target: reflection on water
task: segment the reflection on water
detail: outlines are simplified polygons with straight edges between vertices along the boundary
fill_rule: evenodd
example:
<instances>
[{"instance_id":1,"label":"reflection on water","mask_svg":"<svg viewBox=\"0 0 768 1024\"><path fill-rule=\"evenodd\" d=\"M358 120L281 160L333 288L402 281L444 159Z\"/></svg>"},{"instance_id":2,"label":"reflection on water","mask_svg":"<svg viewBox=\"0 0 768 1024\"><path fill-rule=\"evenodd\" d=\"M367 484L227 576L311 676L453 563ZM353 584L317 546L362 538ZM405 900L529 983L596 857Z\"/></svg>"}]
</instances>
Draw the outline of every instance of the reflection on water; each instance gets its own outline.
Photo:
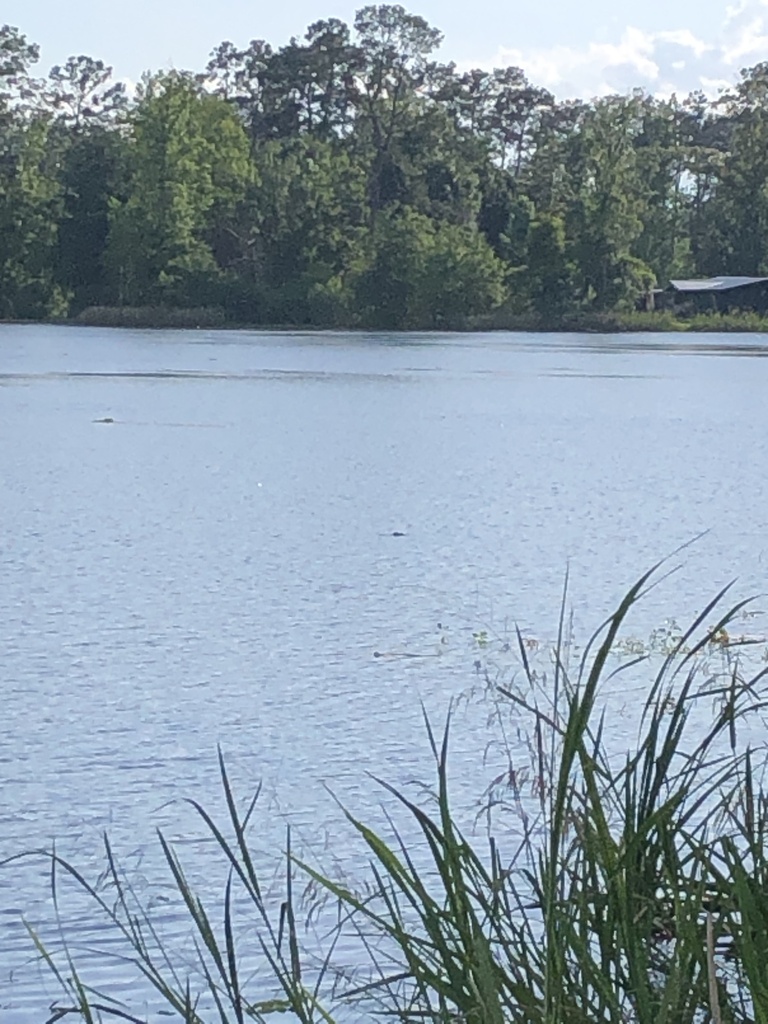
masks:
<instances>
[{"instance_id":1,"label":"reflection on water","mask_svg":"<svg viewBox=\"0 0 768 1024\"><path fill-rule=\"evenodd\" d=\"M0 638L3 654L1 735L0 857L53 842L95 878L101 868L101 833L107 829L140 894L160 905L169 897L155 838L158 826L180 844L191 879L212 893L219 883L202 830L182 797L218 804L216 744L221 743L243 796L265 782L256 845L266 854L282 848L284 821L292 821L296 843L362 872L363 860L325 786L366 819L381 822L383 799L363 774L367 769L400 785L430 774L420 703L440 723L451 700L481 682L473 666L483 632L500 653L515 624L545 652L555 631L564 573L569 565L575 637L584 639L640 572L702 531L704 538L679 556L682 570L646 598L633 627L641 639L669 618L691 615L726 581L738 577L737 595L765 594L768 485L765 340L763 336L313 335L1 327L0 337ZM38 1022L57 992L44 970L31 961L20 913L46 929L53 918L43 864L34 862L0 870L0 1022ZM470 824L494 764L484 764L487 708L461 705L452 744L457 807ZM112 940L85 906L68 897L66 912L75 944L100 948ZM627 689L614 700L611 722L619 748L634 736L636 699ZM122 971L101 966L98 981L113 992L126 984ZM168 935L184 928L177 906L169 905L160 916ZM744 634L763 635L763 618L745 620ZM513 672L513 650L502 671Z\"/></svg>"}]
</instances>

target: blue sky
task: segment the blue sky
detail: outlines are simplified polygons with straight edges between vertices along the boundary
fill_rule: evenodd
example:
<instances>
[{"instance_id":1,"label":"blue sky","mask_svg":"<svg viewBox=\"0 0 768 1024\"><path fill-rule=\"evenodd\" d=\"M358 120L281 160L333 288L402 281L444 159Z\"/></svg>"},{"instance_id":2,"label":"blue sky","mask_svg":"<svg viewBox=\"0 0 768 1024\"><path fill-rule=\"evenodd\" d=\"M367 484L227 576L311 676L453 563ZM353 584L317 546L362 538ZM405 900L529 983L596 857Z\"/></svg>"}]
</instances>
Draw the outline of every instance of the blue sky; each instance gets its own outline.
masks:
<instances>
[{"instance_id":1,"label":"blue sky","mask_svg":"<svg viewBox=\"0 0 768 1024\"><path fill-rule=\"evenodd\" d=\"M414 0L403 5L445 32L441 58L455 61L463 68L519 64L536 84L547 86L560 97L623 92L636 85L661 94L704 88L709 94L737 80L739 69L768 59L768 0L736 0L729 5L719 0L647 0L640 4L618 4L609 0L552 1L532 4L514 0L441 0ZM86 53L113 66L116 76L136 80L145 69L202 68L211 49L225 38L241 46L253 38L263 38L279 46L316 19L335 16L350 22L361 3L347 3L342 0L295 0L267 3L250 0L135 0L128 4L97 3L93 0L3 0L1 20L17 27L42 47L41 72L72 54Z\"/></svg>"}]
</instances>

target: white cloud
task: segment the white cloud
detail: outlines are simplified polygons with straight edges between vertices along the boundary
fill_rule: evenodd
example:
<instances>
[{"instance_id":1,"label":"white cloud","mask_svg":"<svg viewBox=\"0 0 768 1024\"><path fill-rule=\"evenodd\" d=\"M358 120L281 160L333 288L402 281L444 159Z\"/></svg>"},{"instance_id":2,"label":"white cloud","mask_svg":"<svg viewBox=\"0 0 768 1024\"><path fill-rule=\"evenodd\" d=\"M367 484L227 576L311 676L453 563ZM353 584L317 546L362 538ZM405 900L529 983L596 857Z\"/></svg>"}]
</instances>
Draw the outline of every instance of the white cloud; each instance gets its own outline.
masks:
<instances>
[{"instance_id":1,"label":"white cloud","mask_svg":"<svg viewBox=\"0 0 768 1024\"><path fill-rule=\"evenodd\" d=\"M723 51L723 59L727 65L741 66L746 59L758 60L760 55L768 52L768 35L765 29L765 16L756 16L748 24L740 26L736 37Z\"/></svg>"},{"instance_id":2,"label":"white cloud","mask_svg":"<svg viewBox=\"0 0 768 1024\"><path fill-rule=\"evenodd\" d=\"M678 45L681 47L690 49L694 54L698 58L715 49L714 44L706 42L696 37L690 29L680 29L678 30L658 32L654 37L659 41Z\"/></svg>"},{"instance_id":3,"label":"white cloud","mask_svg":"<svg viewBox=\"0 0 768 1024\"><path fill-rule=\"evenodd\" d=\"M493 64L503 66L512 64L522 66L531 80L566 96L579 87L598 94L615 91L612 82L629 74L639 84L658 79L660 70L653 58L653 38L638 29L629 26L616 43L592 42L582 49L562 45L530 51L500 47Z\"/></svg>"},{"instance_id":4,"label":"white cloud","mask_svg":"<svg viewBox=\"0 0 768 1024\"><path fill-rule=\"evenodd\" d=\"M533 83L550 88L559 98L596 96L627 92L636 86L659 95L683 95L699 89L713 96L734 84L740 69L768 58L768 0L741 0L728 8L716 38L704 39L689 28L682 27L647 31L630 25L613 41L592 42L580 47L560 45L528 49L500 46L493 58L472 65L486 67L521 66Z\"/></svg>"},{"instance_id":5,"label":"white cloud","mask_svg":"<svg viewBox=\"0 0 768 1024\"><path fill-rule=\"evenodd\" d=\"M727 24L732 20L736 19L749 5L749 0L740 0L736 5L726 5L726 16L725 23Z\"/></svg>"}]
</instances>

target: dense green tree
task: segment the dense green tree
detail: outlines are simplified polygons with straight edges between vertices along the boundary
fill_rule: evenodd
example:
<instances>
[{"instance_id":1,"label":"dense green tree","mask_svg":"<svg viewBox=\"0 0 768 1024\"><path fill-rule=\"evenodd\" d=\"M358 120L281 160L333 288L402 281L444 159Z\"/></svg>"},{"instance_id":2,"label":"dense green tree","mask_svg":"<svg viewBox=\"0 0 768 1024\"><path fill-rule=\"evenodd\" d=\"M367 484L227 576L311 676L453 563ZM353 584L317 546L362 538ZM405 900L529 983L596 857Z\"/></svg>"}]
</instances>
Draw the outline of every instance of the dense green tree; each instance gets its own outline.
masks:
<instances>
[{"instance_id":1,"label":"dense green tree","mask_svg":"<svg viewBox=\"0 0 768 1024\"><path fill-rule=\"evenodd\" d=\"M491 139L502 168L508 166L516 177L520 175L525 160L533 146L542 114L551 109L555 98L546 90L532 86L521 69L513 66L493 71L489 105L483 115L479 126Z\"/></svg>"},{"instance_id":2,"label":"dense green tree","mask_svg":"<svg viewBox=\"0 0 768 1024\"><path fill-rule=\"evenodd\" d=\"M122 193L124 186L124 149L122 137L101 127L59 141L58 178L61 188L61 206L54 253L55 278L72 299L72 311L77 312L86 306L101 304L109 291L105 260L109 235L110 210Z\"/></svg>"},{"instance_id":3,"label":"dense green tree","mask_svg":"<svg viewBox=\"0 0 768 1024\"><path fill-rule=\"evenodd\" d=\"M307 31L303 45L294 39L275 55L269 68L273 89L281 96L284 113L283 135L305 132L326 139L345 136L353 124L355 104L358 98L357 76L362 69L362 50L352 44L349 26L337 19L315 22Z\"/></svg>"},{"instance_id":4,"label":"dense green tree","mask_svg":"<svg viewBox=\"0 0 768 1024\"><path fill-rule=\"evenodd\" d=\"M657 280L666 281L671 278L692 276L694 268L689 235L691 196L686 187L691 150L688 134L689 123L686 108L674 98L661 101L642 95L639 99L640 117L634 143L643 204L642 229L632 248L633 254L653 270Z\"/></svg>"},{"instance_id":5,"label":"dense green tree","mask_svg":"<svg viewBox=\"0 0 768 1024\"><path fill-rule=\"evenodd\" d=\"M409 208L398 209L393 207L378 219L368 264L356 282L356 301L364 322L379 327L404 328L428 324L438 326L446 319L451 322L497 306L503 301L505 290L505 273L503 265L494 254L481 234L474 228L437 222Z\"/></svg>"},{"instance_id":6,"label":"dense green tree","mask_svg":"<svg viewBox=\"0 0 768 1024\"><path fill-rule=\"evenodd\" d=\"M478 227L483 233L497 255L513 267L520 267L526 263L529 226L534 213L534 205L525 193L521 191L514 179L495 165L491 163L483 169L480 182L481 202L477 220Z\"/></svg>"},{"instance_id":7,"label":"dense green tree","mask_svg":"<svg viewBox=\"0 0 768 1024\"><path fill-rule=\"evenodd\" d=\"M275 53L270 45L262 40L252 40L246 49L240 50L229 42L223 42L214 51L203 75L199 76L199 80L231 104L237 111L246 128L253 148L261 140L287 134L289 126L285 121L291 121L289 109L287 117L285 98L280 93L279 77L274 70Z\"/></svg>"},{"instance_id":8,"label":"dense green tree","mask_svg":"<svg viewBox=\"0 0 768 1024\"><path fill-rule=\"evenodd\" d=\"M633 254L633 247L641 235L646 206L634 142L641 110L641 97L634 95L629 97L611 97L597 101L585 112L578 132L571 137L562 194L565 201L565 222L577 291L582 305L600 310L633 305L639 295L653 280L653 273Z\"/></svg>"},{"instance_id":9,"label":"dense green tree","mask_svg":"<svg viewBox=\"0 0 768 1024\"><path fill-rule=\"evenodd\" d=\"M429 68L429 56L440 44L443 36L422 18L408 13L399 5L371 5L357 12L354 25L361 54L360 88L358 98L357 125L364 158L370 161L369 188L369 204L374 215L389 204L401 202L405 199L403 172L397 157L396 143L400 129L418 101L418 91L425 81Z\"/></svg>"},{"instance_id":10,"label":"dense green tree","mask_svg":"<svg viewBox=\"0 0 768 1024\"><path fill-rule=\"evenodd\" d=\"M57 227L53 263L55 278L72 300L71 309L76 312L85 306L102 301L107 289L104 261L108 235L110 201L121 194L122 176L123 135L117 129L120 116L127 109L128 100L124 84L111 81L112 70L101 61L83 55L69 58L65 64L51 69L46 87L41 95L41 107L51 123L48 140L61 192L60 218Z\"/></svg>"},{"instance_id":11,"label":"dense green tree","mask_svg":"<svg viewBox=\"0 0 768 1024\"><path fill-rule=\"evenodd\" d=\"M334 321L346 310L349 278L359 264L366 212L366 171L331 143L307 137L261 143L255 155L256 180L241 203L229 235L228 253L218 252L220 262L227 268L244 317L293 322Z\"/></svg>"},{"instance_id":12,"label":"dense green tree","mask_svg":"<svg viewBox=\"0 0 768 1024\"><path fill-rule=\"evenodd\" d=\"M539 211L560 212L564 204L572 199L571 176L571 165L579 149L579 141L590 106L580 101L567 101L562 103L556 103L552 108L543 110L537 124L532 150L524 168L520 187Z\"/></svg>"},{"instance_id":13,"label":"dense green tree","mask_svg":"<svg viewBox=\"0 0 768 1024\"><path fill-rule=\"evenodd\" d=\"M386 203L398 203L410 206L436 219L465 224L476 224L482 200L480 173L485 157L484 149L478 140L457 129L452 119L442 108L431 104L412 109L403 119L397 136L392 145L392 178L384 179Z\"/></svg>"},{"instance_id":14,"label":"dense green tree","mask_svg":"<svg viewBox=\"0 0 768 1024\"><path fill-rule=\"evenodd\" d=\"M560 315L568 308L571 295L571 269L567 259L565 226L561 217L544 213L531 222L527 250L528 257L526 280L527 292L531 307L536 312L546 317Z\"/></svg>"},{"instance_id":15,"label":"dense green tree","mask_svg":"<svg viewBox=\"0 0 768 1024\"><path fill-rule=\"evenodd\" d=\"M706 240L700 247L700 264L710 273L748 274L765 273L768 268L768 63L763 63L742 72L741 79L735 90L721 100L729 122L728 149L719 163L717 175L707 207L705 220Z\"/></svg>"},{"instance_id":16,"label":"dense green tree","mask_svg":"<svg viewBox=\"0 0 768 1024\"><path fill-rule=\"evenodd\" d=\"M710 214L713 208L712 199L721 177L730 145L733 123L720 104L710 104L702 93L693 93L682 104L683 112L681 127L686 154L685 182L684 189L689 201L686 235L695 269L699 273L714 274L723 273L723 258L720 252L720 239Z\"/></svg>"},{"instance_id":17,"label":"dense green tree","mask_svg":"<svg viewBox=\"0 0 768 1024\"><path fill-rule=\"evenodd\" d=\"M69 296L56 284L54 272L57 226L61 212L61 191L49 145L49 127L44 118L37 117L23 125L18 121L3 126L3 140L6 148L0 175L0 318L22 318L66 315Z\"/></svg>"},{"instance_id":18,"label":"dense green tree","mask_svg":"<svg viewBox=\"0 0 768 1024\"><path fill-rule=\"evenodd\" d=\"M50 143L50 125L37 109L41 86L29 74L39 56L38 48L14 27L0 26L0 317L18 317L62 315L67 311L67 295L55 282L54 253L62 192L56 177L56 162Z\"/></svg>"},{"instance_id":19,"label":"dense green tree","mask_svg":"<svg viewBox=\"0 0 768 1024\"><path fill-rule=\"evenodd\" d=\"M245 131L229 105L219 97L205 93L190 76L174 73L151 78L144 84L142 97L131 118L131 138L128 156L129 182L126 201L113 203L108 258L117 300L122 303L196 302L215 293L218 270L208 238L214 227L220 231L231 220L252 174Z\"/></svg>"},{"instance_id":20,"label":"dense green tree","mask_svg":"<svg viewBox=\"0 0 768 1024\"><path fill-rule=\"evenodd\" d=\"M661 100L639 91L590 101L558 102L517 67L462 72L438 58L441 32L399 5L363 6L350 26L335 17L319 21L278 49L263 40L219 44L203 72L148 75L131 98L99 59L74 55L42 81L32 75L39 51L16 28L0 27L0 315L7 317L76 313L89 304L222 305L239 320L413 327L459 321L498 306L550 317L572 311L627 309L672 276L768 273L768 63L746 70L732 90L713 103L701 94Z\"/></svg>"}]
</instances>

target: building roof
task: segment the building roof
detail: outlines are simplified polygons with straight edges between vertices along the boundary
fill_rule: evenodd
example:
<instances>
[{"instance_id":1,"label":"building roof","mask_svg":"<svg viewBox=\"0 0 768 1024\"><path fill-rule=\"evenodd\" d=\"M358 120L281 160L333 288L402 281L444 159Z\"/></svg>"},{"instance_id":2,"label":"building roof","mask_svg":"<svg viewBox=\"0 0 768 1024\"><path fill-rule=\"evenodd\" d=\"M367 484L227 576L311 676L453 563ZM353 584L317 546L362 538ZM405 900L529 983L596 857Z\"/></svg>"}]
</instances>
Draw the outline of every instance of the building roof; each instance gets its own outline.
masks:
<instances>
[{"instance_id":1,"label":"building roof","mask_svg":"<svg viewBox=\"0 0 768 1024\"><path fill-rule=\"evenodd\" d=\"M677 280L670 281L670 287L674 290L680 292L721 292L754 284L768 282L768 277L725 276L707 279Z\"/></svg>"}]
</instances>

